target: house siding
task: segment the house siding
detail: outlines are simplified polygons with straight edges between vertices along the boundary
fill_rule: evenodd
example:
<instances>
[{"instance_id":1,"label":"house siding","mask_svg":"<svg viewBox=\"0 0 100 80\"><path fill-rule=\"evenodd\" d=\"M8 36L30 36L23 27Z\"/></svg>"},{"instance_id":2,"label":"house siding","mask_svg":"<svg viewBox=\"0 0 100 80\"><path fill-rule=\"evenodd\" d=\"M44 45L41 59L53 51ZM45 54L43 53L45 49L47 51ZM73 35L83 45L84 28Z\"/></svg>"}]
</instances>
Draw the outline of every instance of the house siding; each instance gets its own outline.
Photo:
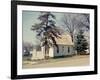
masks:
<instances>
[{"instance_id":1,"label":"house siding","mask_svg":"<svg viewBox=\"0 0 100 80\"><path fill-rule=\"evenodd\" d=\"M52 47L50 47L49 52L49 57L54 57L54 48Z\"/></svg>"},{"instance_id":2,"label":"house siding","mask_svg":"<svg viewBox=\"0 0 100 80\"><path fill-rule=\"evenodd\" d=\"M32 55L31 60L44 59L44 50L42 46L41 51L36 51L36 49L33 49L33 51Z\"/></svg>"},{"instance_id":3,"label":"house siding","mask_svg":"<svg viewBox=\"0 0 100 80\"><path fill-rule=\"evenodd\" d=\"M53 52L54 50L54 57L63 56L72 55L73 53L73 46L61 45L59 45L59 52L58 54L55 46ZM68 46L69 48L69 53L68 50Z\"/></svg>"}]
</instances>

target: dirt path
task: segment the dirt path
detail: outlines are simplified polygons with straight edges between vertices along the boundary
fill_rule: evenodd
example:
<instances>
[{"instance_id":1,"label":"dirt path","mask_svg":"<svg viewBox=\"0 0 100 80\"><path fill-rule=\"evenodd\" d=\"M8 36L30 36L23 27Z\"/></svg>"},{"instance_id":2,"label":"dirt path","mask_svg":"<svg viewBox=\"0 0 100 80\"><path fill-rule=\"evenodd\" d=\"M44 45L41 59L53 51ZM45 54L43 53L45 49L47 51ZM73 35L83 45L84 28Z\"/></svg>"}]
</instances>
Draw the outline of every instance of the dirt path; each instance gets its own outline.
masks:
<instances>
[{"instance_id":1,"label":"dirt path","mask_svg":"<svg viewBox=\"0 0 100 80\"><path fill-rule=\"evenodd\" d=\"M77 56L69 57L63 58L53 59L45 60L37 62L29 61L23 61L23 68L39 68L52 67L61 67L74 66L82 66L89 65L89 61L90 63L89 58L90 60L89 55L79 55Z\"/></svg>"}]
</instances>

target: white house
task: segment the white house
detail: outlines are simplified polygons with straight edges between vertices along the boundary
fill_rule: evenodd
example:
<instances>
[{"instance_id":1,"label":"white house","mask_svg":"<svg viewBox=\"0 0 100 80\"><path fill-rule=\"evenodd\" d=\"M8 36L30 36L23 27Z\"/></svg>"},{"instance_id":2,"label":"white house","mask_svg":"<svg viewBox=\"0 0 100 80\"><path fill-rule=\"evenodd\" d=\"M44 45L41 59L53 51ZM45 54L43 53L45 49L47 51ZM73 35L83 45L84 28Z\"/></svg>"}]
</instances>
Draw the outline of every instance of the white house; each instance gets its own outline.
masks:
<instances>
[{"instance_id":1,"label":"white house","mask_svg":"<svg viewBox=\"0 0 100 80\"><path fill-rule=\"evenodd\" d=\"M59 47L59 52L58 54L55 46L51 47L50 46L49 53L49 57L57 57L62 56L73 55L74 53L73 47L74 43L72 41L71 36L67 34L64 34L60 37L62 38L56 39L56 41ZM44 47L39 47L41 48L37 47L40 48L38 50L34 49L33 50L32 58L30 58L34 60L35 59L44 59L44 55L45 51L44 52Z\"/></svg>"}]
</instances>

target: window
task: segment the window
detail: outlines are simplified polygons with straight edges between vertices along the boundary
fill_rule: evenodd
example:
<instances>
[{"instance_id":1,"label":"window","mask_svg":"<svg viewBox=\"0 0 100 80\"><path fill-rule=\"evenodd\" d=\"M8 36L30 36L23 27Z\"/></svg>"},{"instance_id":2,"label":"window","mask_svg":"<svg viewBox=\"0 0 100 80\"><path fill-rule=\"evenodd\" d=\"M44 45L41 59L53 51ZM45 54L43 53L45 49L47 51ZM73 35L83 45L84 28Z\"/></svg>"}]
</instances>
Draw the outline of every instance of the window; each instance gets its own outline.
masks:
<instances>
[{"instance_id":1,"label":"window","mask_svg":"<svg viewBox=\"0 0 100 80\"><path fill-rule=\"evenodd\" d=\"M64 45L62 48L62 52L64 52Z\"/></svg>"},{"instance_id":2,"label":"window","mask_svg":"<svg viewBox=\"0 0 100 80\"><path fill-rule=\"evenodd\" d=\"M70 53L70 47L68 47L68 53Z\"/></svg>"}]
</instances>

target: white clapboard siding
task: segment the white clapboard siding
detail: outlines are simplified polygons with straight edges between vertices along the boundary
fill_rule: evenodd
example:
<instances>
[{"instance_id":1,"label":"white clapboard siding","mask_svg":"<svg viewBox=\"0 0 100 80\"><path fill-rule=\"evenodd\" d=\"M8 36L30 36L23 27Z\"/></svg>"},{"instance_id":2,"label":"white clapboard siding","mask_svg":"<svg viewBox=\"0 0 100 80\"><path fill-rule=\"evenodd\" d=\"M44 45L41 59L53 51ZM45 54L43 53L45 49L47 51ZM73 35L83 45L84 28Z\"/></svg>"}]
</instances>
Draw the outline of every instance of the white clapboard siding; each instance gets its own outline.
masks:
<instances>
[{"instance_id":1,"label":"white clapboard siding","mask_svg":"<svg viewBox=\"0 0 100 80\"><path fill-rule=\"evenodd\" d=\"M54 48L52 47L50 47L49 52L49 57L54 57Z\"/></svg>"},{"instance_id":2,"label":"white clapboard siding","mask_svg":"<svg viewBox=\"0 0 100 80\"><path fill-rule=\"evenodd\" d=\"M73 46L60 45L59 46L59 52L58 54L56 48L54 48L54 57L59 56L63 56L72 55L73 53ZM68 53L68 46L70 50L69 51Z\"/></svg>"},{"instance_id":3,"label":"white clapboard siding","mask_svg":"<svg viewBox=\"0 0 100 80\"><path fill-rule=\"evenodd\" d=\"M36 51L36 49L33 49L33 51L32 55L31 60L44 59L44 55L42 51Z\"/></svg>"}]
</instances>

